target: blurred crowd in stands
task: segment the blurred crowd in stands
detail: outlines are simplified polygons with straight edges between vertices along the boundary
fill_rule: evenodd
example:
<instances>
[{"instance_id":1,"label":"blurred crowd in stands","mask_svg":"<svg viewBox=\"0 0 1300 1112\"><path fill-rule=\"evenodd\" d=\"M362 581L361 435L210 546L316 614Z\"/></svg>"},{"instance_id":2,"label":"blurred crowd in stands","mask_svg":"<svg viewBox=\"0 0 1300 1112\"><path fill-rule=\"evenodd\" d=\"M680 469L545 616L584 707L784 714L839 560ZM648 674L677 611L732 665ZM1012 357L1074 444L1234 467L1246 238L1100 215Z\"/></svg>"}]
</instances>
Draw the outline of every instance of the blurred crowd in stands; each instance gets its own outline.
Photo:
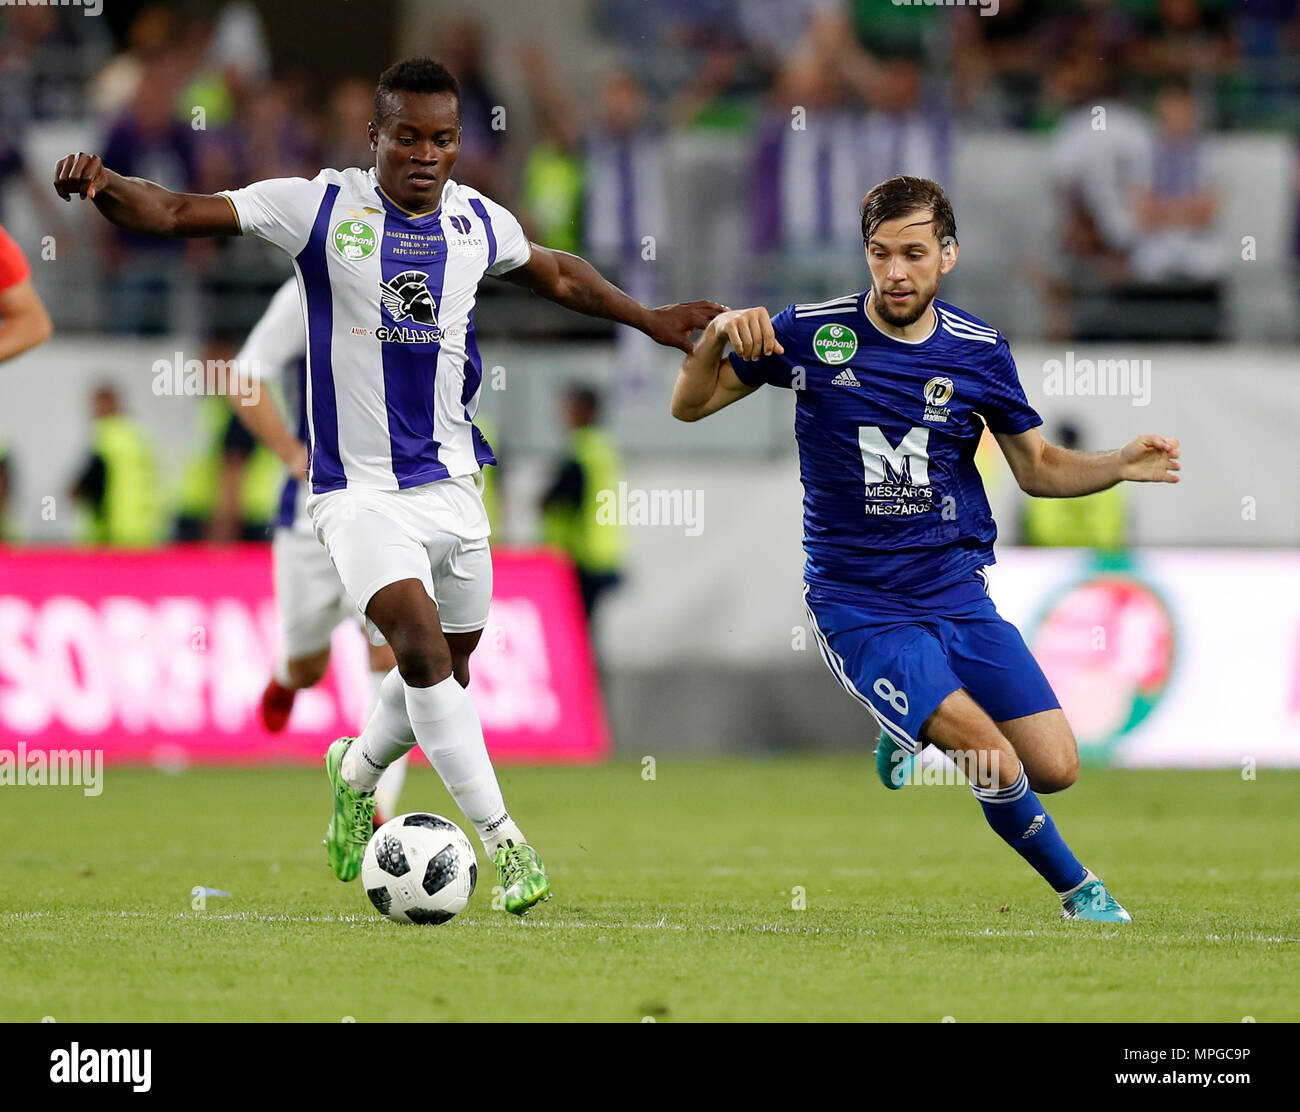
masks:
<instances>
[{"instance_id":1,"label":"blurred crowd in stands","mask_svg":"<svg viewBox=\"0 0 1300 1112\"><path fill-rule=\"evenodd\" d=\"M455 176L513 208L536 241L586 255L643 301L737 293L774 305L843 293L841 279L862 284L858 203L870 185L900 172L933 178L961 196L952 162L958 133L1042 135L1050 152L1044 177L1057 213L1045 265L1022 275L1039 287L1048 338L1084 340L1223 337L1223 276L1231 257L1218 224L1223 200L1207 167L1207 132L1270 132L1291 142L1300 129L1300 0L1002 0L942 6L880 0L591 0L583 40L598 44L596 67L571 66L570 33L518 48L500 48L486 21L440 20L434 52L461 80L463 139ZM314 176L320 168L374 164L366 135L376 74L282 69L257 6L244 0L141 5L129 23L84 18L76 7L0 6L0 227L8 200L35 216L24 246L35 259L41 235L70 227L49 186L52 165L32 164L34 131L100 134L105 165L185 191L210 192L276 176ZM152 241L90 219L80 225L75 283L45 294L58 330L199 336L210 358L230 358L286 272L286 261L259 241ZM159 500L154 451L110 382L92 395L93 440L67 493L85 508L86 539L111 544L152 544L165 536L222 541L266 535L280 468L215 398L206 399L201 443L168 506ZM509 300L509 336L608 336L602 325L525 300ZM1077 544L1124 545L1123 504L1095 499L1086 537L1048 520L1025 520L1025 539L1069 534ZM600 459L591 420L579 424L542 509L551 525L578 488L576 460ZM697 238L700 224L736 216L737 235L730 255ZM705 153L686 186L672 179L692 138ZM10 482L0 446L0 519ZM524 296L488 283L485 302ZM76 300L88 285L96 291L91 312ZM672 288L673 273L690 275L690 289ZM592 575L617 578L609 558ZM652 265L666 254L685 266Z\"/></svg>"},{"instance_id":2,"label":"blurred crowd in stands","mask_svg":"<svg viewBox=\"0 0 1300 1112\"><path fill-rule=\"evenodd\" d=\"M463 144L455 176L513 207L539 242L589 255L640 296L677 292L647 287L642 261L671 246L682 222L671 218L665 146L690 134L712 137L745 160L744 242L737 245L733 269L739 283L756 258L789 260L791 275L817 271L824 256L857 249L859 199L870 185L902 171L951 185L954 131L1013 129L1050 135L1060 244L1043 276L1049 335L1082 339L1135 334L1153 317L1144 292L1188 298L1199 307L1189 339L1217 336L1224 251L1214 232L1219 199L1206 169L1205 130L1270 130L1292 136L1300 125L1300 0L1001 0L948 7L875 0L591 0L589 32L610 60L591 89L576 87L554 41L507 52L489 49L490 27L460 18L440 22L435 52L462 81ZM59 6L0 8L0 201L25 185L41 221L58 226L48 166L26 164L27 132L56 121L98 120L106 166L184 190L208 192L278 175L314 175L323 166L371 165L366 133L375 74L342 74L324 96L317 75L279 71L258 8L245 0L143 7L116 42L105 22ZM252 323L285 266L253 244L147 240L104 227L96 250L102 293L97 313L66 323L133 334L203 330L214 297L225 298L224 319ZM544 329L590 329L590 323L555 314L544 318ZM508 101L504 86L526 89L526 106ZM1104 141L1098 141L1097 106L1107 109Z\"/></svg>"}]
</instances>

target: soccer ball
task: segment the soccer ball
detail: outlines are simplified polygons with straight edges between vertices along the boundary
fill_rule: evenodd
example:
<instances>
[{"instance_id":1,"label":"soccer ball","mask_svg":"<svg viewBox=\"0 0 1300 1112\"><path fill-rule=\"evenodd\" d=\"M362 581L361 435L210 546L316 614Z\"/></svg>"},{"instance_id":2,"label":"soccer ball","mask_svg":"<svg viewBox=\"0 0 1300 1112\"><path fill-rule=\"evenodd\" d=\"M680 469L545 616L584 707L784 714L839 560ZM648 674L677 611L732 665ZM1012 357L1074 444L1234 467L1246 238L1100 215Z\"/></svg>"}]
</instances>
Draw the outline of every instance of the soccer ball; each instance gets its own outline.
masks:
<instances>
[{"instance_id":1,"label":"soccer ball","mask_svg":"<svg viewBox=\"0 0 1300 1112\"><path fill-rule=\"evenodd\" d=\"M474 850L464 832L452 821L434 814L417 812L396 816L374 832L365 850L361 870L362 883L371 902L383 915L396 922L438 925L446 922L466 907L477 883L477 864Z\"/></svg>"}]
</instances>

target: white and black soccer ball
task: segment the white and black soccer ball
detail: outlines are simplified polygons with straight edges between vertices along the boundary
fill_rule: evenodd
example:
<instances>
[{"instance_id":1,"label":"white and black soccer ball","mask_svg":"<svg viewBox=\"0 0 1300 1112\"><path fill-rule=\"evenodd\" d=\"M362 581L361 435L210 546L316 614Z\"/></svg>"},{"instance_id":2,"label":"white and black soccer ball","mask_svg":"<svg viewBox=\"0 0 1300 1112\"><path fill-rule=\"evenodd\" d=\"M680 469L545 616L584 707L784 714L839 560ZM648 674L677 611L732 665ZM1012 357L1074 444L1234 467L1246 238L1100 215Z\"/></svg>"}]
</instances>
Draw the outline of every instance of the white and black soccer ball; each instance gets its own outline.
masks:
<instances>
[{"instance_id":1,"label":"white and black soccer ball","mask_svg":"<svg viewBox=\"0 0 1300 1112\"><path fill-rule=\"evenodd\" d=\"M477 863L474 849L463 831L453 822L436 814L415 812L397 816L374 832L365 850L361 870L362 883L371 902L383 915L396 922L438 925L446 922L466 907L477 883Z\"/></svg>"}]
</instances>

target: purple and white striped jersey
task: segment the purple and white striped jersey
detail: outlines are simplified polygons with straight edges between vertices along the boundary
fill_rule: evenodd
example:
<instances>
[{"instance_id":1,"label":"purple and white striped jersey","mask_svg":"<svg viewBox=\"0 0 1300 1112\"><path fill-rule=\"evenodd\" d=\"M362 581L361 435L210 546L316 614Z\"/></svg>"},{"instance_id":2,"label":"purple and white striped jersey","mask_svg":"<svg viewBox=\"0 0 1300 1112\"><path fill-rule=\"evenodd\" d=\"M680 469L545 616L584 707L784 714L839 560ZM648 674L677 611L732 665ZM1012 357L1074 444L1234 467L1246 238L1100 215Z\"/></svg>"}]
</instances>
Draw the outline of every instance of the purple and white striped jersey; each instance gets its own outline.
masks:
<instances>
[{"instance_id":1,"label":"purple and white striped jersey","mask_svg":"<svg viewBox=\"0 0 1300 1112\"><path fill-rule=\"evenodd\" d=\"M472 320L477 288L485 274L500 275L527 263L532 248L515 216L472 188L448 180L437 211L417 216L395 205L379 188L374 169L323 170L313 179L272 179L223 193L232 202L242 233L260 236L290 254L296 269L307 342L307 411L310 436L312 489L316 494L356 486L393 490L474 473L496 457L473 423L482 383L482 368Z\"/></svg>"}]
</instances>

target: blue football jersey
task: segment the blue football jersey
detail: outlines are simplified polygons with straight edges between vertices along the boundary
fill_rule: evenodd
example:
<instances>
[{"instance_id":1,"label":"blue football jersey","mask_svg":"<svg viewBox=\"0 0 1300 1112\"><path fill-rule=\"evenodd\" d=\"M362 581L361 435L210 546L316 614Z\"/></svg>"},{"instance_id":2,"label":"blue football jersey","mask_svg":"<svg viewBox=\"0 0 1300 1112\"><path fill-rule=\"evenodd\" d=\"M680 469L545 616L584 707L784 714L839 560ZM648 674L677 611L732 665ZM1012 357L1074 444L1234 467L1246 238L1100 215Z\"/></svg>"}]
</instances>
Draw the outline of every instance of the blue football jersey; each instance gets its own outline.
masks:
<instances>
[{"instance_id":1,"label":"blue football jersey","mask_svg":"<svg viewBox=\"0 0 1300 1112\"><path fill-rule=\"evenodd\" d=\"M1021 433L1042 423L1027 401L1007 342L996 329L936 299L936 326L927 339L908 343L885 334L866 316L866 292L818 304L791 305L773 318L774 331L785 352L748 362L730 354L735 374L749 386L768 384L796 390L795 429L804 495L805 579L814 586L859 588L896 597L937 598L957 584L975 582L977 569L994 562L995 525L974 459L985 424L996 433Z\"/></svg>"}]
</instances>

